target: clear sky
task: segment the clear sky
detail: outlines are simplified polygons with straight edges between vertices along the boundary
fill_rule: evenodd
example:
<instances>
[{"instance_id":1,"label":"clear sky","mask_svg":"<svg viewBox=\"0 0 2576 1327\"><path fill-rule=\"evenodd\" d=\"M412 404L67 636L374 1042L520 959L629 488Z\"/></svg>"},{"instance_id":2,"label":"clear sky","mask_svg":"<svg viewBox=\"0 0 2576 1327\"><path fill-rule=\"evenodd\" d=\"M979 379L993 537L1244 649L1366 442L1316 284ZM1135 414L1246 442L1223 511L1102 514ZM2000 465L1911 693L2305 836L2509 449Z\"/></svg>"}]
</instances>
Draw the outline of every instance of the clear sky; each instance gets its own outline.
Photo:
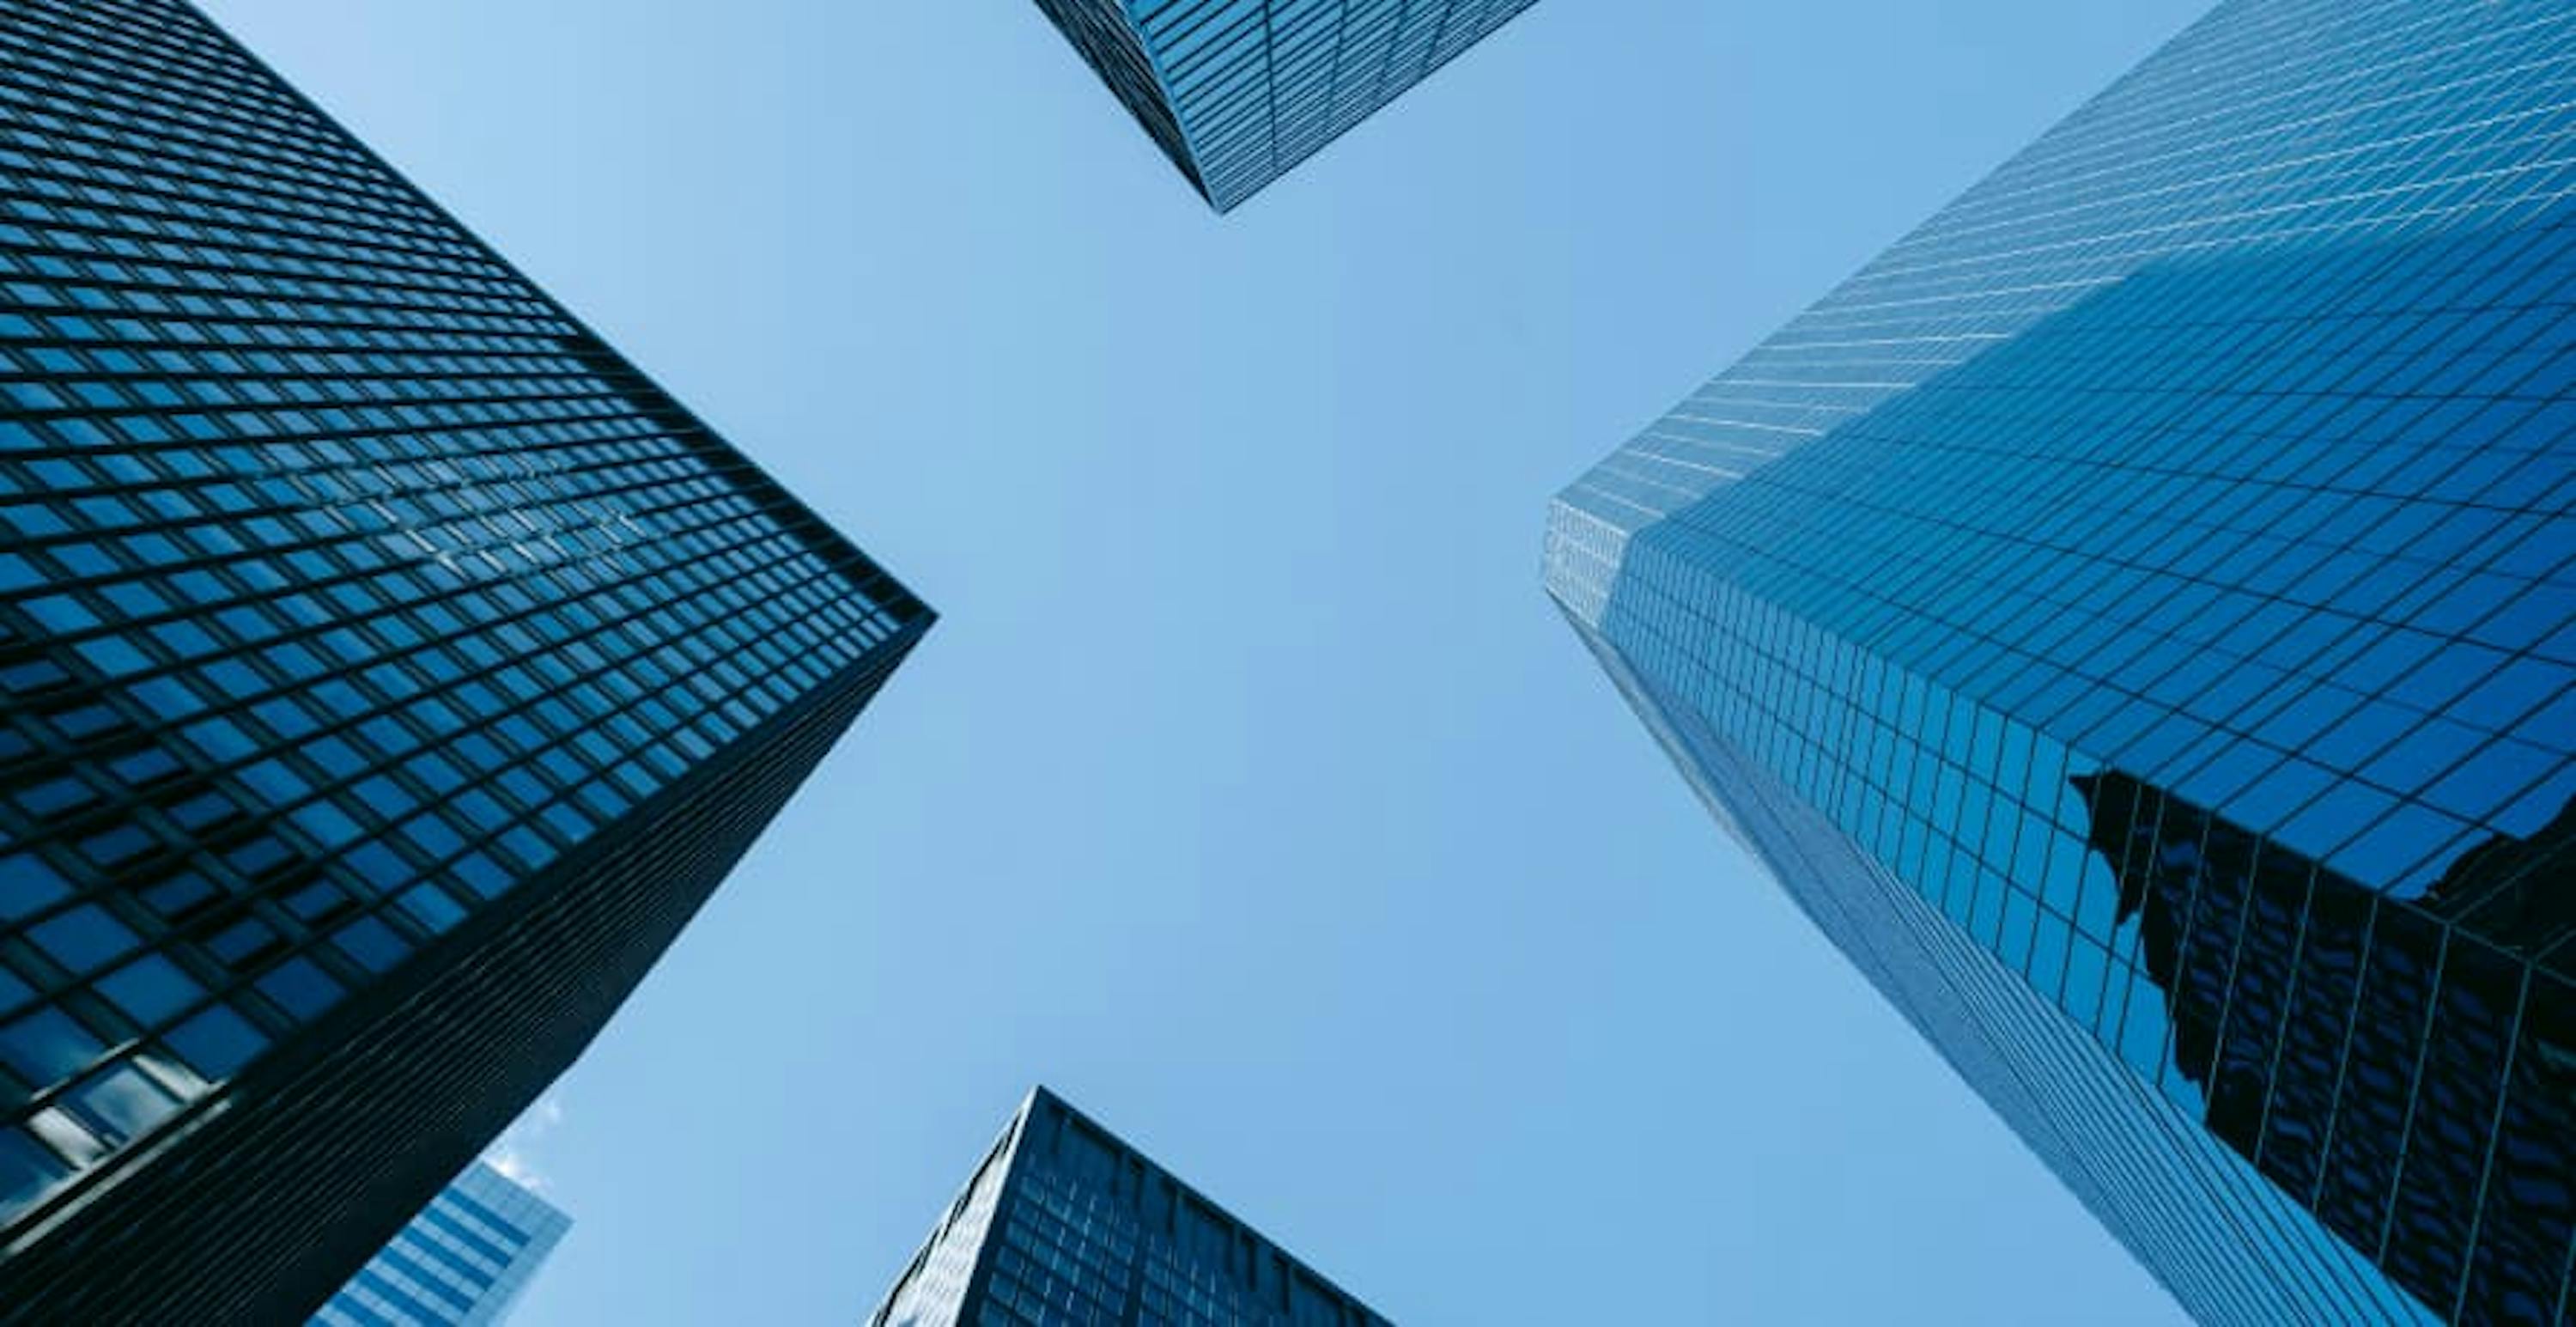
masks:
<instances>
[{"instance_id":1,"label":"clear sky","mask_svg":"<svg viewBox=\"0 0 2576 1327\"><path fill-rule=\"evenodd\" d=\"M2172 1323L2173 1305L1721 835L1537 588L1543 507L1551 492L2190 19L2201 0L1548 0L1228 219L1212 217L1026 0L205 0L219 18L942 610L946 618L514 1146L578 1224L523 1309L526 1325L856 1322L898 1272L1032 1080L1044 1080L1402 1323Z\"/></svg>"}]
</instances>

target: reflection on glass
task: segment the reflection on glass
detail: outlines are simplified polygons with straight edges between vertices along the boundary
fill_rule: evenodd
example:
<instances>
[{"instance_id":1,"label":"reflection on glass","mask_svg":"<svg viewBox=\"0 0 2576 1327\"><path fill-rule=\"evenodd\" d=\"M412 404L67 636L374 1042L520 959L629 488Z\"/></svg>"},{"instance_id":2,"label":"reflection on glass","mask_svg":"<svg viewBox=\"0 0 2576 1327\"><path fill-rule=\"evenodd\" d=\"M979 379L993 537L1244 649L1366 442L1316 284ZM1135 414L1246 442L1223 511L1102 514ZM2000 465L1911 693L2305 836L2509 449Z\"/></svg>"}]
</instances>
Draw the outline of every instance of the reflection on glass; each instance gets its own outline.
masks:
<instances>
[{"instance_id":1,"label":"reflection on glass","mask_svg":"<svg viewBox=\"0 0 2576 1327\"><path fill-rule=\"evenodd\" d=\"M2090 845L2119 877L2121 918L2138 920L2144 969L2169 1000L2171 1070L2204 1094L2207 1128L2418 1297L2467 1321L2544 1322L2552 1318L2576 1228L2576 991L2563 974L2576 877L2576 802L2530 839L2493 838L2459 857L2421 901L2395 901L2154 786L2115 770L2072 780L2091 810Z\"/></svg>"}]
</instances>

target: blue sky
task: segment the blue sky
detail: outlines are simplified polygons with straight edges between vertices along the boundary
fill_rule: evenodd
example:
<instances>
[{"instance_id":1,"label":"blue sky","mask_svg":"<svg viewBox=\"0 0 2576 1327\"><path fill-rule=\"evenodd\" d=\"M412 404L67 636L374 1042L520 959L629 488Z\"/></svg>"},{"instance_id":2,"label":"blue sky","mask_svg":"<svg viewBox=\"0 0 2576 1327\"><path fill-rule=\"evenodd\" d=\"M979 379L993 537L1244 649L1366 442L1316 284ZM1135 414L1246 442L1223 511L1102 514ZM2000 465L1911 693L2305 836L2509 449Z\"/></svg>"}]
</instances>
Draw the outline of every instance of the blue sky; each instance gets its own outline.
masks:
<instances>
[{"instance_id":1,"label":"blue sky","mask_svg":"<svg viewBox=\"0 0 2576 1327\"><path fill-rule=\"evenodd\" d=\"M2192 17L2199 2L1549 0L1228 219L1211 217L1025 0L743 0L722 6L659 0L205 0L209 10L944 611L944 622L513 1147L578 1224L523 1309L528 1325L853 1322L874 1304L1031 1081L1044 1080L1404 1323L2177 1321L2173 1305L1766 883L1700 810L1537 589L1538 538L1547 495Z\"/></svg>"}]
</instances>

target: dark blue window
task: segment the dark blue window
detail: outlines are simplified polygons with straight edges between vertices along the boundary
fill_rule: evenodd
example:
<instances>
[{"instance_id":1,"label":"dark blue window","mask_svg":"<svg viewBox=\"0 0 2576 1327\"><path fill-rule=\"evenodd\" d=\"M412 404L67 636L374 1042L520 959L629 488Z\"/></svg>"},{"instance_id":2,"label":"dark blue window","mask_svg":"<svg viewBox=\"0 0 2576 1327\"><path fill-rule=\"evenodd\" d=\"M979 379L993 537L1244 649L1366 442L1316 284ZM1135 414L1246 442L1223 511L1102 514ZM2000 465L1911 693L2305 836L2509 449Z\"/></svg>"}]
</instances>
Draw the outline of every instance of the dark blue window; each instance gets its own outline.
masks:
<instances>
[{"instance_id":1,"label":"dark blue window","mask_svg":"<svg viewBox=\"0 0 2576 1327\"><path fill-rule=\"evenodd\" d=\"M42 1008L0 1028L0 1059L30 1084L44 1085L63 1080L93 1061L105 1049L98 1038L59 1009Z\"/></svg>"},{"instance_id":2,"label":"dark blue window","mask_svg":"<svg viewBox=\"0 0 2576 1327\"><path fill-rule=\"evenodd\" d=\"M209 1081L228 1078L248 1063L268 1043L264 1035L233 1010L219 1003L166 1033L166 1041L187 1065Z\"/></svg>"},{"instance_id":3,"label":"dark blue window","mask_svg":"<svg viewBox=\"0 0 2576 1327\"><path fill-rule=\"evenodd\" d=\"M307 958L291 958L258 981L257 989L299 1020L309 1020L325 1012L342 998L344 991L340 984Z\"/></svg>"},{"instance_id":4,"label":"dark blue window","mask_svg":"<svg viewBox=\"0 0 2576 1327\"><path fill-rule=\"evenodd\" d=\"M27 933L40 949L76 974L90 972L131 951L140 942L131 930L94 904L82 904L32 927Z\"/></svg>"},{"instance_id":5,"label":"dark blue window","mask_svg":"<svg viewBox=\"0 0 2576 1327\"><path fill-rule=\"evenodd\" d=\"M157 1025L180 1011L202 994L202 988L165 957L150 954L100 979L98 989L127 1014L146 1026Z\"/></svg>"}]
</instances>

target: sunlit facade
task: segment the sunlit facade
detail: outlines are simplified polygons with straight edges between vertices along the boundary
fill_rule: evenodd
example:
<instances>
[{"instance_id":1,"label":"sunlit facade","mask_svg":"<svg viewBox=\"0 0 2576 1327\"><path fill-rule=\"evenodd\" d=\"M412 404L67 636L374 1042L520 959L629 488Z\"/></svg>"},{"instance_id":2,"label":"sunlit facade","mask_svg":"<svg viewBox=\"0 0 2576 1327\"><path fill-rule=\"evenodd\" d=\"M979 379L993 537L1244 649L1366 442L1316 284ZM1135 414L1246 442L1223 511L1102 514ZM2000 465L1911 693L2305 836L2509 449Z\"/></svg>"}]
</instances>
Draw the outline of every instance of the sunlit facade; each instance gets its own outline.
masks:
<instances>
[{"instance_id":1,"label":"sunlit facade","mask_svg":"<svg viewBox=\"0 0 2576 1327\"><path fill-rule=\"evenodd\" d=\"M1227 211L1417 84L1535 2L1521 0L1037 0L1040 7L1201 195L1220 212Z\"/></svg>"},{"instance_id":2,"label":"sunlit facade","mask_svg":"<svg viewBox=\"0 0 2576 1327\"><path fill-rule=\"evenodd\" d=\"M0 0L0 1295L1 1315L57 1322L292 1321L312 1312L576 1056L931 621L921 603L338 127L180 0Z\"/></svg>"},{"instance_id":3,"label":"sunlit facade","mask_svg":"<svg viewBox=\"0 0 2576 1327\"><path fill-rule=\"evenodd\" d=\"M1027 1099L903 1275L868 1320L868 1327L1389 1327L1384 1319L1042 1087Z\"/></svg>"},{"instance_id":4,"label":"sunlit facade","mask_svg":"<svg viewBox=\"0 0 2576 1327\"><path fill-rule=\"evenodd\" d=\"M449 1184L348 1282L311 1321L311 1327L489 1327L502 1321L571 1226L570 1218L539 1195L479 1160Z\"/></svg>"},{"instance_id":5,"label":"sunlit facade","mask_svg":"<svg viewBox=\"0 0 2576 1327\"><path fill-rule=\"evenodd\" d=\"M2565 1321L2576 1231L2576 397L2576 9L2542 1L2230 0L1852 277L1558 497L1547 534L1547 588L1687 777L1802 907L2194 1314L2207 1322Z\"/></svg>"}]
</instances>

